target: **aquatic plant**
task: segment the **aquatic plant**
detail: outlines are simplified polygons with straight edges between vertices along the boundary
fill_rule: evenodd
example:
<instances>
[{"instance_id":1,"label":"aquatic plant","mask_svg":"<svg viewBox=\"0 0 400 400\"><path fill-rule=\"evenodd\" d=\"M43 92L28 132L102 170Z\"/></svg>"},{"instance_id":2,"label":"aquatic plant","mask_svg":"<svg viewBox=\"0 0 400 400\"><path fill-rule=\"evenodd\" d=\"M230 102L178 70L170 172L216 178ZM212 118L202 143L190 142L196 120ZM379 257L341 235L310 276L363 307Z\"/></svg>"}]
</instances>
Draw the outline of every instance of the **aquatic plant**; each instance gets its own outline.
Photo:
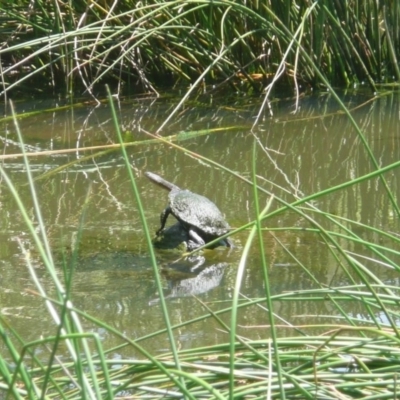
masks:
<instances>
[{"instance_id":1,"label":"aquatic plant","mask_svg":"<svg viewBox=\"0 0 400 400\"><path fill-rule=\"evenodd\" d=\"M349 2L293 2L284 0L239 2L222 0L204 1L159 1L135 2L127 0L110 2L92 1L55 2L18 0L14 2L4 0L0 5L0 31L1 93L5 95L10 92L71 94L85 91L95 96L104 90L104 83L117 84L117 91L153 91L171 84L178 85L196 82L198 88L211 83L240 90L261 92L276 76L285 85L296 87L300 84L313 87L323 84L317 71L333 84L346 85L365 83L374 89L377 83L400 82L398 51L400 44L400 7L396 1L389 7L382 1L361 0Z\"/></svg>"}]
</instances>

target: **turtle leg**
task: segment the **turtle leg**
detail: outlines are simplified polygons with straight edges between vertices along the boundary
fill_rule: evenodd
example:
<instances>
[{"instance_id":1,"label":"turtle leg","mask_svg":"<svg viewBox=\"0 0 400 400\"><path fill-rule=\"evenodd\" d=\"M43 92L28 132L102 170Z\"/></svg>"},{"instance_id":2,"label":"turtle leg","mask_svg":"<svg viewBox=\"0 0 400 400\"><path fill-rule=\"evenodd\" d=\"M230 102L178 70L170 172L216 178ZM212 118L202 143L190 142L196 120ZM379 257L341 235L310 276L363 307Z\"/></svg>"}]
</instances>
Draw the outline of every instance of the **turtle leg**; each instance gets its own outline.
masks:
<instances>
[{"instance_id":1,"label":"turtle leg","mask_svg":"<svg viewBox=\"0 0 400 400\"><path fill-rule=\"evenodd\" d=\"M156 232L157 236L164 228L168 217L171 212L171 210L169 206L167 206L160 215L160 219L161 225L160 229Z\"/></svg>"},{"instance_id":2,"label":"turtle leg","mask_svg":"<svg viewBox=\"0 0 400 400\"><path fill-rule=\"evenodd\" d=\"M205 243L204 239L194 230L190 228L188 231L189 237L193 240L189 240L187 246L189 251L190 250L194 250L194 249L204 245Z\"/></svg>"},{"instance_id":3,"label":"turtle leg","mask_svg":"<svg viewBox=\"0 0 400 400\"><path fill-rule=\"evenodd\" d=\"M226 246L230 248L234 248L235 247L233 243L229 238L226 238L221 241L225 246Z\"/></svg>"}]
</instances>

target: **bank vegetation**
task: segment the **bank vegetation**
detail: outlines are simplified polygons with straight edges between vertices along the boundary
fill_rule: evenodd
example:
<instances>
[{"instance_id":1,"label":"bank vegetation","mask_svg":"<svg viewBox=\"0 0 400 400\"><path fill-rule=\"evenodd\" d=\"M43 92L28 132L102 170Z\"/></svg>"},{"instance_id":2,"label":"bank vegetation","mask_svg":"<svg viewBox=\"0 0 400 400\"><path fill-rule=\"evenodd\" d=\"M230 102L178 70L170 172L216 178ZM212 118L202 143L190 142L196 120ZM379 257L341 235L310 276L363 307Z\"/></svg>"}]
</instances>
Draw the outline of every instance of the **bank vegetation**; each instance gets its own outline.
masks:
<instances>
[{"instance_id":1,"label":"bank vegetation","mask_svg":"<svg viewBox=\"0 0 400 400\"><path fill-rule=\"evenodd\" d=\"M400 26L400 6L396 0L391 2L366 0L352 1L289 1L285 0L251 1L208 0L140 1L123 0L107 1L85 1L5 0L0 3L0 34L1 92L3 96L12 92L27 93L54 93L59 95L104 92L105 82L127 92L154 91L173 85L218 85L248 92L261 92L271 82L297 87L317 87L324 84L322 77L334 85L345 86L364 83L375 90L377 84L399 82Z\"/></svg>"}]
</instances>

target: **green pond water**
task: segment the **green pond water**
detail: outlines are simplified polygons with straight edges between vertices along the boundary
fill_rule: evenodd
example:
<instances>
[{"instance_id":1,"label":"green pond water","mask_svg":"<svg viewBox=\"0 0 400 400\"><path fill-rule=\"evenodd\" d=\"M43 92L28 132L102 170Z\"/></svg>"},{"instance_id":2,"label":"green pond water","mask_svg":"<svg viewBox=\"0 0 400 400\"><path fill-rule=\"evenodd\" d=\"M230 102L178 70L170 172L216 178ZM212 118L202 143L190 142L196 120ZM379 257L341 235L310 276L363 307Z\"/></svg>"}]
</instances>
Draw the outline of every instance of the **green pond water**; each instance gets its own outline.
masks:
<instances>
[{"instance_id":1,"label":"green pond water","mask_svg":"<svg viewBox=\"0 0 400 400\"><path fill-rule=\"evenodd\" d=\"M27 152L74 149L70 152L29 157L30 165L36 180L36 189L49 241L61 280L63 280L63 259L68 264L81 225L81 236L72 286L72 301L75 306L119 330L133 340L163 328L164 324L144 233L124 162L118 150L98 155L98 150L82 151L85 147L118 143L109 105L105 103L98 107L92 105L48 113L44 112L19 120ZM325 93L299 100L300 111L293 115L294 100L277 102L263 112L253 136L251 128L262 104L262 98L199 99L195 104L187 103L171 120L161 132L163 136L200 131L204 134L191 137L183 135L174 143L223 165L246 179L251 179L254 140L257 144L256 165L259 185L276 196L272 201L271 210L280 208L280 200L290 202L366 174L374 169L367 153L348 118L342 114L330 95ZM155 132L176 104L171 100L141 97L116 104L120 123L127 141L137 141L137 145L127 149L145 210L147 222L153 234L159 227L159 215L167 203L167 192L152 184L144 175L144 171L153 171L178 185L208 197L221 209L232 227L243 225L255 219L253 190L250 185L234 175L205 163L198 158L166 144L139 141L152 139L144 132ZM0 311L3 319L27 341L55 334L56 327L37 292L27 265L27 255L48 296L54 296L54 288L10 191L2 180L0 185ZM199 258L178 260L177 253L157 250L172 323L177 324L206 314L202 301L215 311L229 306L241 255L249 234L247 229L231 237L236 247L231 250L221 247L203 252ZM275 294L316 287L307 271L326 286L348 285L350 281L321 237L310 231L311 224L295 211L286 211L264 221L263 241L266 249L271 290ZM385 166L400 159L400 103L396 93L368 103L369 95L343 94L343 101L351 109L380 165ZM376 178L318 198L314 205L320 210L394 233L399 232L399 222L391 207L382 183ZM338 322L340 315L329 301L275 301L273 310L282 320L279 335L294 335L292 324ZM213 319L205 319L174 331L180 349L227 341L227 335ZM265 292L258 241L252 244L241 288L244 297L260 298ZM240 313L238 333L246 337L263 339L270 337L266 310L255 305ZM16 157L1 159L2 166L14 183L30 215L37 224L23 160ZM14 123L8 120L0 123L0 146L2 155L20 153ZM399 286L399 273L370 259L362 260L384 283ZM120 340L83 318L82 323L88 331L98 332L106 349L118 345ZM142 342L146 347L155 352L170 350L166 334ZM396 199L400 196L399 173L396 169L384 175ZM17 112L45 109L53 102L17 103ZM343 305L346 312L362 320L366 314L359 303ZM362 246L337 239L350 252L372 257ZM374 242L379 239L361 227L356 231L363 239ZM136 356L132 349L123 348L112 353L113 357ZM327 220L308 212L327 229L339 230ZM260 204L263 208L271 196L259 191ZM222 319L229 324L230 314L223 314ZM78 160L67 168L55 169ZM272 231L271 228L297 228ZM5 348L0 341L0 353ZM305 266L302 270L296 259Z\"/></svg>"}]
</instances>

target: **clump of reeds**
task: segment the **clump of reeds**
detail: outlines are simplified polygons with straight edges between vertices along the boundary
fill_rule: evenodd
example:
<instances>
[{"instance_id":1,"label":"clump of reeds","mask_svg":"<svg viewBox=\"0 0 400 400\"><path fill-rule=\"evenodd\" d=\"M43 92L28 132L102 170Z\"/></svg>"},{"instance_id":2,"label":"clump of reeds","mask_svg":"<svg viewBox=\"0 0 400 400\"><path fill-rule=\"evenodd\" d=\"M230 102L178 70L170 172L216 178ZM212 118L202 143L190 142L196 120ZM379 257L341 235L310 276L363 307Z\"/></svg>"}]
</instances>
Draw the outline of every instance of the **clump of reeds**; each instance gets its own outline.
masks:
<instances>
[{"instance_id":1,"label":"clump of reeds","mask_svg":"<svg viewBox=\"0 0 400 400\"><path fill-rule=\"evenodd\" d=\"M100 84L113 83L131 89L152 90L170 84L194 82L198 85L218 82L230 85L237 89L262 91L275 75L279 75L283 83L296 86L299 81L312 85L322 83L316 68L332 83L346 85L365 82L374 87L376 83L400 81L398 53L400 46L400 7L396 1L389 8L384 1L322 2L309 3L278 0L269 2L205 1L161 1L153 0L145 2L121 1L110 2L96 1L51 2L19 0L0 4L0 49L2 94L16 90L28 92L36 85L36 92L73 93L84 89L90 92ZM248 85L236 85L244 79Z\"/></svg>"}]
</instances>

